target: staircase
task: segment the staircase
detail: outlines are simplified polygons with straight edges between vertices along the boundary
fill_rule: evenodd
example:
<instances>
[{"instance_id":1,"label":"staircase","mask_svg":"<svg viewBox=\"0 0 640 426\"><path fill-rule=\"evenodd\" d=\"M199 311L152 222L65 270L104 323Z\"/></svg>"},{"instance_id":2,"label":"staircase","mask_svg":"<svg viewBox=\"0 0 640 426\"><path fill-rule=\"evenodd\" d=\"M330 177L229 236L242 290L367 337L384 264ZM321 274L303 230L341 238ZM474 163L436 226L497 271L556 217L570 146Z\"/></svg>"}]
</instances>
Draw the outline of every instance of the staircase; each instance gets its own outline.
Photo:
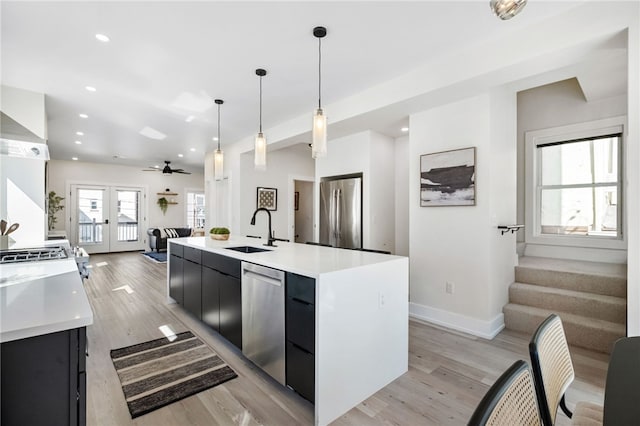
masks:
<instances>
[{"instance_id":1,"label":"staircase","mask_svg":"<svg viewBox=\"0 0 640 426\"><path fill-rule=\"evenodd\" d=\"M569 344L609 354L616 339L626 335L626 264L615 264L566 260L525 256L519 258L519 264L515 269L515 282L509 287L509 302L503 309L506 328L532 334L543 320L553 312L561 317Z\"/></svg>"}]
</instances>

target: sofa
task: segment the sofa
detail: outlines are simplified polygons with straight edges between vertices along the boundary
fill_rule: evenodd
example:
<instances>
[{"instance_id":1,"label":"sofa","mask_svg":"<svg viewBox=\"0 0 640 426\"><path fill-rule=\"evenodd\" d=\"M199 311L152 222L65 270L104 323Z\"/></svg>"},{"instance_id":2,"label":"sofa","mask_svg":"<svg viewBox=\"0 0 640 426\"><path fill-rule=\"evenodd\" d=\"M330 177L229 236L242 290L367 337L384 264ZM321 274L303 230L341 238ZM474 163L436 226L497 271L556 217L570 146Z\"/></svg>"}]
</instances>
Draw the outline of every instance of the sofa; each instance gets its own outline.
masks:
<instances>
[{"instance_id":1,"label":"sofa","mask_svg":"<svg viewBox=\"0 0 640 426\"><path fill-rule=\"evenodd\" d=\"M164 228L164 235L162 230L158 228L149 228L147 231L149 247L151 251L159 252L167 249L167 243L168 235L167 230L169 230L169 233L173 233L174 230L177 237L187 237L191 236L192 232L192 228Z\"/></svg>"}]
</instances>

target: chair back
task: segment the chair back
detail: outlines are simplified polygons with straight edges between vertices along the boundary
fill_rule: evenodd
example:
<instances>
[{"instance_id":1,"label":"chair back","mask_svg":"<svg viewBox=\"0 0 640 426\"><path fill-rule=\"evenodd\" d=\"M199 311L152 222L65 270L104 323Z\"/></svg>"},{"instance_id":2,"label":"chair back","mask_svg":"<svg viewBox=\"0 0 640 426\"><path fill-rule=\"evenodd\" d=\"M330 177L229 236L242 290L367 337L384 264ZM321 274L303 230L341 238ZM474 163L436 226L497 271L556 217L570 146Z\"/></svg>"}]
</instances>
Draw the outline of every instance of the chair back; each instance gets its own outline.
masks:
<instances>
[{"instance_id":1,"label":"chair back","mask_svg":"<svg viewBox=\"0 0 640 426\"><path fill-rule=\"evenodd\" d=\"M532 376L526 362L519 360L503 373L491 387L480 402L470 419L468 425L473 426L507 426L522 425L533 426L542 424L540 418Z\"/></svg>"},{"instance_id":2,"label":"chair back","mask_svg":"<svg viewBox=\"0 0 640 426\"><path fill-rule=\"evenodd\" d=\"M574 370L561 319L558 315L552 314L542 322L534 334L529 345L529 349L537 396L543 422L545 426L552 426L555 422L557 412L565 392L574 379Z\"/></svg>"}]
</instances>

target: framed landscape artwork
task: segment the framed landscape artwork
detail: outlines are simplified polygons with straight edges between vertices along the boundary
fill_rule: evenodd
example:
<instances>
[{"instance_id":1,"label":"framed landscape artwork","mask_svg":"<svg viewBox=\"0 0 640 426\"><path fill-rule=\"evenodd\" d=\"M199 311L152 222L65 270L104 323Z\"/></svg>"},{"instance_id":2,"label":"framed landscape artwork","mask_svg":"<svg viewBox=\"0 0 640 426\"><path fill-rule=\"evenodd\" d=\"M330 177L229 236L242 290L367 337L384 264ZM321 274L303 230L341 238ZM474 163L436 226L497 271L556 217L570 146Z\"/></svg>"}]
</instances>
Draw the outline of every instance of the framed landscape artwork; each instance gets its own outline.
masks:
<instances>
[{"instance_id":1,"label":"framed landscape artwork","mask_svg":"<svg viewBox=\"0 0 640 426\"><path fill-rule=\"evenodd\" d=\"M268 210L273 211L277 210L277 188L273 188L257 187L257 208L265 208Z\"/></svg>"},{"instance_id":2,"label":"framed landscape artwork","mask_svg":"<svg viewBox=\"0 0 640 426\"><path fill-rule=\"evenodd\" d=\"M440 206L475 206L475 161L476 147L469 148L453 150L421 155L420 162L420 203L421 207Z\"/></svg>"}]
</instances>

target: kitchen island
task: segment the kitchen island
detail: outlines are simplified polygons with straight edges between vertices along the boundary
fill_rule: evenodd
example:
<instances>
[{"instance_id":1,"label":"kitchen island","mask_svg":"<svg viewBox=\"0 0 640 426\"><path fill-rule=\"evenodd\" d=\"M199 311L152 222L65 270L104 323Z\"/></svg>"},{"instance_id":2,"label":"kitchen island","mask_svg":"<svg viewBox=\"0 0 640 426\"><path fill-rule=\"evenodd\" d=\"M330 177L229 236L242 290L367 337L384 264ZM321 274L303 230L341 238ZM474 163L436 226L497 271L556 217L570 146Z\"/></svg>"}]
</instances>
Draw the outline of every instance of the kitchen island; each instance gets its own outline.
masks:
<instances>
[{"instance_id":1,"label":"kitchen island","mask_svg":"<svg viewBox=\"0 0 640 426\"><path fill-rule=\"evenodd\" d=\"M247 274L252 264L283 272L286 277L282 300L274 300L286 322L285 341L280 342L286 352L284 382L271 372L272 363L263 369L277 380L293 389L314 404L315 424L328 424L406 372L408 367L408 259L404 257L311 245L277 242L275 247L263 246L265 240L232 236L228 241L215 241L207 237L170 239L167 286L169 299L177 302L244 352L248 329L240 323L253 308L246 300ZM232 247L249 247L268 250L249 253L234 251ZM217 297L215 306L211 304L212 287Z\"/></svg>"}]
</instances>

